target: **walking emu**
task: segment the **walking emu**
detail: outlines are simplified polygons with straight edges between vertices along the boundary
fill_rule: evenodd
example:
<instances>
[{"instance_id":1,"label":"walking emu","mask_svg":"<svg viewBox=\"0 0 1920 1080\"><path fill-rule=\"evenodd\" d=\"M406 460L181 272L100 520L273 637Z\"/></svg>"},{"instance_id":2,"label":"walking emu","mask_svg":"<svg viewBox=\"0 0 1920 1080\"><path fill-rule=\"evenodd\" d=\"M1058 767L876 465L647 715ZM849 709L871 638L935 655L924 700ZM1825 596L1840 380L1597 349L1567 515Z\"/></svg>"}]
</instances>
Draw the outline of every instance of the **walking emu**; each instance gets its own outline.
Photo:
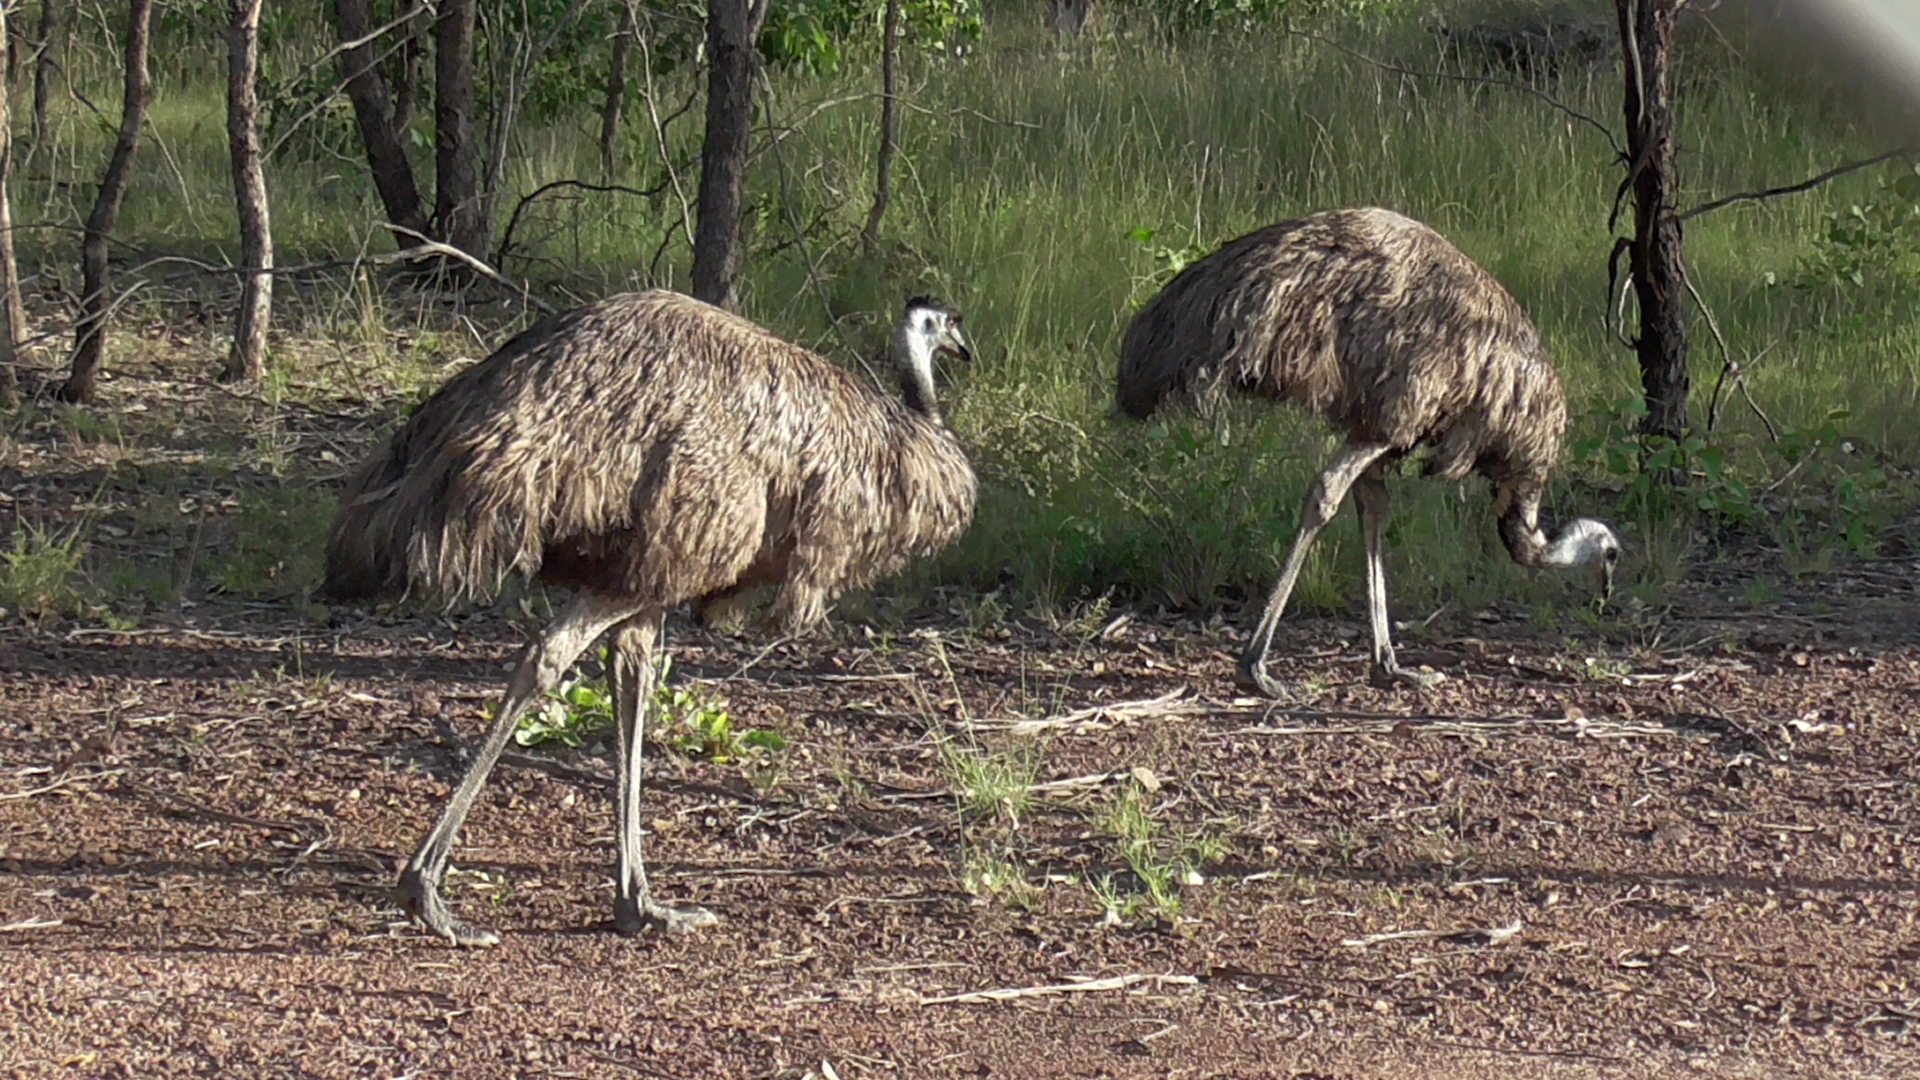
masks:
<instances>
[{"instance_id":1,"label":"walking emu","mask_svg":"<svg viewBox=\"0 0 1920 1080\"><path fill-rule=\"evenodd\" d=\"M1170 396L1204 406L1229 390L1306 407L1341 429L1348 442L1309 490L1294 545L1258 626L1237 663L1238 684L1273 697L1281 688L1264 671L1271 640L1301 568L1318 534L1353 488L1365 542L1375 684L1431 686L1443 676L1401 668L1391 642L1381 546L1387 510L1386 468L1423 445L1434 450L1428 472L1456 482L1477 470L1493 483L1500 533L1511 556L1521 565L1569 567L1598 562L1609 592L1620 549L1612 530L1595 520L1575 519L1549 539L1537 523L1540 499L1559 452L1567 415L1563 391L1531 320L1498 283L1432 229L1385 209L1333 210L1275 225L1234 240L1177 275L1133 320L1122 341L1117 383L1118 406L1135 419L1147 418Z\"/></svg>"},{"instance_id":2,"label":"walking emu","mask_svg":"<svg viewBox=\"0 0 1920 1080\"><path fill-rule=\"evenodd\" d=\"M675 293L655 291L611 298L531 328L442 387L349 481L328 541L326 589L343 600L409 592L454 599L489 599L511 571L577 591L575 597L523 654L481 750L399 880L398 898L423 925L459 944L494 945L494 934L456 922L439 893L450 851L466 817L524 710L554 686L585 649L607 634L619 744L615 926L625 934L652 927L674 933L714 922L702 908L670 908L651 899L641 855L642 741L655 678L652 657L664 614L682 601L705 605L761 583L781 586L768 617L783 632L796 632L822 619L829 596L947 546L969 526L976 497L975 473L936 409L933 366L936 353L971 359L958 313L924 297L909 301L893 338L904 404L742 318Z\"/></svg>"}]
</instances>

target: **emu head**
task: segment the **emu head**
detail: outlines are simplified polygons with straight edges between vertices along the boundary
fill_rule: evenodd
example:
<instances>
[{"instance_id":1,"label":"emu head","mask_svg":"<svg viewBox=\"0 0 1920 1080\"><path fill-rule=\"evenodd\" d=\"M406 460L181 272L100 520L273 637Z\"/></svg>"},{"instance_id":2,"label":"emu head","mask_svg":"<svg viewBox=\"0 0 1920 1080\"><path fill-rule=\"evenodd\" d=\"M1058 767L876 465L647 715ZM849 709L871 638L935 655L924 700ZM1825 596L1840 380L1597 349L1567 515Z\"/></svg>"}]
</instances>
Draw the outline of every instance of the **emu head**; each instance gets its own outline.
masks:
<instances>
[{"instance_id":1,"label":"emu head","mask_svg":"<svg viewBox=\"0 0 1920 1080\"><path fill-rule=\"evenodd\" d=\"M1604 597L1610 597L1613 591L1615 575L1621 551L1620 542L1609 526L1594 519L1578 518L1558 529L1540 556L1541 565L1567 568L1597 565L1601 576L1601 592Z\"/></svg>"},{"instance_id":2,"label":"emu head","mask_svg":"<svg viewBox=\"0 0 1920 1080\"><path fill-rule=\"evenodd\" d=\"M1555 568L1598 567L1602 596L1611 596L1622 546L1612 529L1601 521L1585 518L1572 519L1548 537L1537 523L1543 485L1538 479L1504 483L1497 487L1495 505L1501 536L1516 563L1532 567L1550 566Z\"/></svg>"},{"instance_id":3,"label":"emu head","mask_svg":"<svg viewBox=\"0 0 1920 1080\"><path fill-rule=\"evenodd\" d=\"M959 313L939 301L923 296L907 300L896 332L893 352L907 405L938 422L939 415L935 401L934 378L934 358L942 353L970 363L972 359L971 347L963 331Z\"/></svg>"}]
</instances>

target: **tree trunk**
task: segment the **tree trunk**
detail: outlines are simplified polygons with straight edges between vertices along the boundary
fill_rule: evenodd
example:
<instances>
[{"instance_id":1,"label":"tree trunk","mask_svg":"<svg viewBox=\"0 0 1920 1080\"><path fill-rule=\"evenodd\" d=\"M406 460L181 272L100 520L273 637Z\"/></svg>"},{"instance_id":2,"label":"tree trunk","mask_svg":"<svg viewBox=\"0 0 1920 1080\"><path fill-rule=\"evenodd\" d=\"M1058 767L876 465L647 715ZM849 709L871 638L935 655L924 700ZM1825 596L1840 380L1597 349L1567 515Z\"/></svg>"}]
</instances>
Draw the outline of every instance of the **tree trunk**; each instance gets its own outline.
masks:
<instances>
[{"instance_id":1,"label":"tree trunk","mask_svg":"<svg viewBox=\"0 0 1920 1080\"><path fill-rule=\"evenodd\" d=\"M11 172L12 142L6 83L0 79L0 290L4 290L4 298L0 298L0 404L11 405L17 400L17 347L26 338L24 310L14 252L8 184ZM5 5L0 3L0 36L4 36L9 29Z\"/></svg>"},{"instance_id":2,"label":"tree trunk","mask_svg":"<svg viewBox=\"0 0 1920 1080\"><path fill-rule=\"evenodd\" d=\"M149 33L153 0L130 0L123 64L123 112L118 138L86 225L82 249L83 281L80 316L74 327L75 343L70 376L55 394L60 401L87 404L95 398L107 320L112 302L108 244L130 176L131 169L152 91L148 67Z\"/></svg>"},{"instance_id":3,"label":"tree trunk","mask_svg":"<svg viewBox=\"0 0 1920 1080\"><path fill-rule=\"evenodd\" d=\"M1687 408L1690 385L1687 363L1688 318L1682 232L1672 201L1676 191L1674 126L1670 95L1671 49L1675 18L1682 0L1616 0L1625 58L1625 114L1628 137L1629 174L1625 182L1632 190L1636 224L1629 248L1631 273L1640 315L1640 330L1635 342L1647 410L1642 432L1680 440L1687 428Z\"/></svg>"},{"instance_id":4,"label":"tree trunk","mask_svg":"<svg viewBox=\"0 0 1920 1080\"><path fill-rule=\"evenodd\" d=\"M389 223L425 235L428 226L410 162L391 122L386 84L377 67L378 47L372 40L343 51L339 64L377 190ZM374 28L368 0L336 0L336 18L342 43L366 40ZM403 249L417 244L417 237L397 232L396 244Z\"/></svg>"},{"instance_id":5,"label":"tree trunk","mask_svg":"<svg viewBox=\"0 0 1920 1080\"><path fill-rule=\"evenodd\" d=\"M435 220L442 236L452 245L480 259L486 256L486 231L482 205L478 196L478 147L474 131L475 78L474 74L475 0L442 0L435 28L436 203Z\"/></svg>"},{"instance_id":6,"label":"tree trunk","mask_svg":"<svg viewBox=\"0 0 1920 1080\"><path fill-rule=\"evenodd\" d=\"M418 98L418 91L425 53L420 32L418 17L421 11L421 0L409 0L409 20L399 30L404 36L400 51L395 83L392 127L398 140L405 146Z\"/></svg>"},{"instance_id":7,"label":"tree trunk","mask_svg":"<svg viewBox=\"0 0 1920 1080\"><path fill-rule=\"evenodd\" d=\"M874 199L863 234L865 242L870 248L878 245L880 227L891 197L891 168L896 149L896 76L900 6L900 0L887 0L884 19L882 65L883 87L880 140L877 157L876 185Z\"/></svg>"},{"instance_id":8,"label":"tree trunk","mask_svg":"<svg viewBox=\"0 0 1920 1080\"><path fill-rule=\"evenodd\" d=\"M604 177L610 181L614 178L618 161L618 141L627 89L627 66L635 32L635 17L633 3L624 4L618 29L612 41L607 94L603 110L600 140Z\"/></svg>"},{"instance_id":9,"label":"tree trunk","mask_svg":"<svg viewBox=\"0 0 1920 1080\"><path fill-rule=\"evenodd\" d=\"M38 30L37 54L34 69L32 116L32 135L36 149L43 145L46 135L48 102L50 97L50 84L58 43L66 31L60 16L61 8L57 0L43 0Z\"/></svg>"},{"instance_id":10,"label":"tree trunk","mask_svg":"<svg viewBox=\"0 0 1920 1080\"><path fill-rule=\"evenodd\" d=\"M249 271L244 277L231 350L222 381L256 381L264 375L267 334L271 314L273 252L259 133L257 89L260 21L263 0L232 0L232 22L229 30L228 135L244 267Z\"/></svg>"},{"instance_id":11,"label":"tree trunk","mask_svg":"<svg viewBox=\"0 0 1920 1080\"><path fill-rule=\"evenodd\" d=\"M735 304L739 254L739 236L752 111L753 80L758 70L757 40L767 12L767 0L710 0L705 32L709 64L705 138L692 273L693 296L731 311Z\"/></svg>"}]
</instances>

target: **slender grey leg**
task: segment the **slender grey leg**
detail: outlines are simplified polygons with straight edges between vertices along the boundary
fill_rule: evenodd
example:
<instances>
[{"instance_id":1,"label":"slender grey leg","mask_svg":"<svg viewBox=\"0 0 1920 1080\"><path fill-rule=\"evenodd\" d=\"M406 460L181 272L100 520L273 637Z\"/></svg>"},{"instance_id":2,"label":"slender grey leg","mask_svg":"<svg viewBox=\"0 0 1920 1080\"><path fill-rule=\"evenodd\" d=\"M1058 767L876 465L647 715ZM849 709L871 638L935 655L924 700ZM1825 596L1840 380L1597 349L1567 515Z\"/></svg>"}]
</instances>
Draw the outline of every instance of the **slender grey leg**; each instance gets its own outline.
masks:
<instances>
[{"instance_id":1,"label":"slender grey leg","mask_svg":"<svg viewBox=\"0 0 1920 1080\"><path fill-rule=\"evenodd\" d=\"M1284 689L1265 672L1265 663L1270 644L1300 571L1321 529L1334 517L1356 479L1391 449L1386 445L1352 444L1346 446L1315 482L1304 502L1299 530L1281 576L1270 597L1260 623L1238 661L1235 682L1243 689L1255 691L1269 697L1283 697Z\"/></svg>"},{"instance_id":2,"label":"slender grey leg","mask_svg":"<svg viewBox=\"0 0 1920 1080\"><path fill-rule=\"evenodd\" d=\"M561 677L596 639L637 610L634 602L584 594L578 595L538 639L528 646L512 676L508 692L484 742L441 815L401 875L396 892L398 901L423 925L459 945L487 946L499 943L496 935L455 921L439 892L448 859L465 819L524 711L533 701L558 684Z\"/></svg>"},{"instance_id":3,"label":"slender grey leg","mask_svg":"<svg viewBox=\"0 0 1920 1080\"><path fill-rule=\"evenodd\" d=\"M1406 670L1399 665L1392 642L1384 568L1383 542L1388 506L1388 489L1379 467L1369 469L1355 484L1354 495L1363 533L1366 556L1369 614L1373 638L1373 661L1370 680L1377 686L1390 686L1399 681L1424 690L1445 680L1440 673Z\"/></svg>"},{"instance_id":4,"label":"slender grey leg","mask_svg":"<svg viewBox=\"0 0 1920 1080\"><path fill-rule=\"evenodd\" d=\"M681 933L711 925L719 920L709 911L696 907L675 908L652 901L642 857L642 825L643 749L647 719L651 712L656 677L653 656L663 615L661 609L652 609L630 618L612 631L610 655L610 688L614 698L620 756L616 803L618 850L614 912L616 930L628 935L652 928L668 933Z\"/></svg>"}]
</instances>

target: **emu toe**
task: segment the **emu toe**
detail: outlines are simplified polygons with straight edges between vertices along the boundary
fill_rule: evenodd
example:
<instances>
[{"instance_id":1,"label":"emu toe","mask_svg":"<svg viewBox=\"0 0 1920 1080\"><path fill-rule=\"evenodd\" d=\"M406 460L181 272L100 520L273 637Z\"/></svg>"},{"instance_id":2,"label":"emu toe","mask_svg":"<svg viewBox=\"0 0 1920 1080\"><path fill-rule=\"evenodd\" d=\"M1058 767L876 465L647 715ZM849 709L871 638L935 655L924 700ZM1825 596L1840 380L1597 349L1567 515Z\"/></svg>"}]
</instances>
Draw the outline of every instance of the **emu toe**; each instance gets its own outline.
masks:
<instances>
[{"instance_id":1,"label":"emu toe","mask_svg":"<svg viewBox=\"0 0 1920 1080\"><path fill-rule=\"evenodd\" d=\"M1294 696L1286 685L1280 682L1266 672L1264 661L1250 662L1244 658L1236 665L1235 686L1245 693L1256 694L1271 699L1286 699Z\"/></svg>"},{"instance_id":2,"label":"emu toe","mask_svg":"<svg viewBox=\"0 0 1920 1080\"><path fill-rule=\"evenodd\" d=\"M422 926L456 946L483 948L498 945L501 939L493 932L471 926L454 918L436 888L426 882L423 876L410 870L403 874L395 892L396 901Z\"/></svg>"},{"instance_id":3,"label":"emu toe","mask_svg":"<svg viewBox=\"0 0 1920 1080\"><path fill-rule=\"evenodd\" d=\"M1377 688L1385 689L1405 685L1423 691L1432 689L1447 680L1447 676L1439 671L1407 669L1401 666L1395 660L1384 664L1375 664L1370 670L1370 683Z\"/></svg>"},{"instance_id":4,"label":"emu toe","mask_svg":"<svg viewBox=\"0 0 1920 1080\"><path fill-rule=\"evenodd\" d=\"M615 902L615 927L620 934L632 936L651 930L670 935L682 934L715 925L720 921L717 915L698 906L676 907L630 898L617 898Z\"/></svg>"}]
</instances>

